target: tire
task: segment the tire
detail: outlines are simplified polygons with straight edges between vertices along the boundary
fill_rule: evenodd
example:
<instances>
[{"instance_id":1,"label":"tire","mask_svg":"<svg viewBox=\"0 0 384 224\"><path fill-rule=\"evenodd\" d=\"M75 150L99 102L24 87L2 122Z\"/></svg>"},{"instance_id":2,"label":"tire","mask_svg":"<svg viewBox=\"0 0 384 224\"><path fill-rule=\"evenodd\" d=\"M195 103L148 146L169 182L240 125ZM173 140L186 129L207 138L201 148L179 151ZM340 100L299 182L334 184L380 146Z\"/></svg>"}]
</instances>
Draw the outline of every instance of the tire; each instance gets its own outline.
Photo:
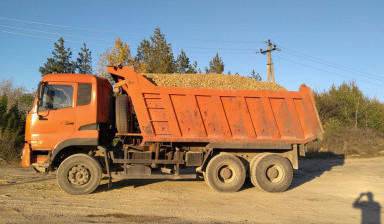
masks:
<instances>
[{"instance_id":1,"label":"tire","mask_svg":"<svg viewBox=\"0 0 384 224\"><path fill-rule=\"evenodd\" d=\"M98 186L100 182L102 175L102 169L100 163L94 158L88 155L84 154L75 154L65 159L60 165L58 169L57 177L58 183L61 189L69 194L75 195L88 194L94 191Z\"/></svg>"},{"instance_id":2,"label":"tire","mask_svg":"<svg viewBox=\"0 0 384 224\"><path fill-rule=\"evenodd\" d=\"M204 175L206 183L213 189L220 192L235 192L239 190L243 185L246 177L246 173L244 165L241 160L237 157L233 155L225 153L221 153L212 158L208 163L205 175Z\"/></svg>"},{"instance_id":3,"label":"tire","mask_svg":"<svg viewBox=\"0 0 384 224\"><path fill-rule=\"evenodd\" d=\"M252 159L250 166L250 178L253 185L258 188L265 191L270 192L282 192L286 190L290 185L292 181L293 175L293 171L292 166L288 159L279 155L275 154L263 154L259 156Z\"/></svg>"},{"instance_id":4,"label":"tire","mask_svg":"<svg viewBox=\"0 0 384 224\"><path fill-rule=\"evenodd\" d=\"M116 127L118 132L121 133L128 133L129 131L129 123L130 123L129 119L131 115L129 113L129 100L127 95L125 94L121 95L118 95L116 98L115 110L116 112Z\"/></svg>"}]
</instances>

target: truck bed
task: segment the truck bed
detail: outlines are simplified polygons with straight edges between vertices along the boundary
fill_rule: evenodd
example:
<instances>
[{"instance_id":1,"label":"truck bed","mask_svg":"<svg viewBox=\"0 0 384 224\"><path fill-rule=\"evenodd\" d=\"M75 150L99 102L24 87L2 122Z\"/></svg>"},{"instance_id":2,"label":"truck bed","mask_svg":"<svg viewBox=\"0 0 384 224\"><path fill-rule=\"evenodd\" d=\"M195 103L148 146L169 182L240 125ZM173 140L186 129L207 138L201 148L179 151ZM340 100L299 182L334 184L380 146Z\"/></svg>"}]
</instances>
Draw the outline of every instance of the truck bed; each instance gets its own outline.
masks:
<instances>
[{"instance_id":1,"label":"truck bed","mask_svg":"<svg viewBox=\"0 0 384 224\"><path fill-rule=\"evenodd\" d=\"M252 148L256 145L268 148L272 146L277 148L293 144L304 144L317 139L322 135L323 129L315 105L311 89L303 84L298 91L267 91L245 90L197 89L176 87L156 86L150 82L133 68L125 67L121 68L109 66L107 70L117 82L116 86L121 86L131 99L138 120L143 142L197 142L209 144L213 147L240 148ZM121 134L132 135L132 133L119 133Z\"/></svg>"}]
</instances>

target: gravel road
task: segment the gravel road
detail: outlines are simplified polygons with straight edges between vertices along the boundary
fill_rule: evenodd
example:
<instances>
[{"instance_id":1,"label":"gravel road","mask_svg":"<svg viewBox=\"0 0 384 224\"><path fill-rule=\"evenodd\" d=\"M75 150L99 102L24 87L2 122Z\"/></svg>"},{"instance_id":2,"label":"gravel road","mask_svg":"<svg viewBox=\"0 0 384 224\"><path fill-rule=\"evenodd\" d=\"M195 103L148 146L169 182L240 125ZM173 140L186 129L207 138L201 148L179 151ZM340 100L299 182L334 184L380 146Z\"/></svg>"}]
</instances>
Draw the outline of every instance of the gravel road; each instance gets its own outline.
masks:
<instances>
[{"instance_id":1,"label":"gravel road","mask_svg":"<svg viewBox=\"0 0 384 224\"><path fill-rule=\"evenodd\" d=\"M143 223L323 223L360 223L364 221L373 221L373 223L384 223L384 209L377 206L384 207L384 157L361 159L348 159L306 160L300 161L300 170L295 171L293 185L284 193L268 193L259 191L247 181L245 185L238 193L223 193L215 192L206 185L204 181L174 181L130 180L114 182L114 186L108 190L105 179L102 184L94 193L88 195L74 196L69 195L58 188L54 173L44 176L33 174L32 170L16 167L0 166L0 223ZM356 201L362 193L372 192L372 200L368 201L368 194L362 195L360 201Z\"/></svg>"}]
</instances>

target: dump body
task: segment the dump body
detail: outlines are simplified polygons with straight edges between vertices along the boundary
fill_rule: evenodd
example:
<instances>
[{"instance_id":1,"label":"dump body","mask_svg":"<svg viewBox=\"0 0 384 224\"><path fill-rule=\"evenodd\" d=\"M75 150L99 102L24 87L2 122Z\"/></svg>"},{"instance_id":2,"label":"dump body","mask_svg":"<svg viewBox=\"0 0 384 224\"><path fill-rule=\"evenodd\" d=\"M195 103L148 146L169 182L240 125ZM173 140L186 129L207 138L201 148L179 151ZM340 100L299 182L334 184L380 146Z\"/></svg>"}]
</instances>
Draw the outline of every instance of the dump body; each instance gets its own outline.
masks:
<instances>
[{"instance_id":1,"label":"dump body","mask_svg":"<svg viewBox=\"0 0 384 224\"><path fill-rule=\"evenodd\" d=\"M176 87L156 86L140 74L135 72L133 68L126 67L120 68L108 66L107 70L118 83L116 85L124 89L130 97L135 110L143 138L143 143L148 142L202 142L210 144L214 148L254 148L254 146L271 145L278 147L282 145L304 144L319 138L323 132L321 123L315 106L315 102L310 88L302 84L298 92L288 91L264 91L242 90L198 89ZM129 135L132 133L119 133Z\"/></svg>"}]
</instances>

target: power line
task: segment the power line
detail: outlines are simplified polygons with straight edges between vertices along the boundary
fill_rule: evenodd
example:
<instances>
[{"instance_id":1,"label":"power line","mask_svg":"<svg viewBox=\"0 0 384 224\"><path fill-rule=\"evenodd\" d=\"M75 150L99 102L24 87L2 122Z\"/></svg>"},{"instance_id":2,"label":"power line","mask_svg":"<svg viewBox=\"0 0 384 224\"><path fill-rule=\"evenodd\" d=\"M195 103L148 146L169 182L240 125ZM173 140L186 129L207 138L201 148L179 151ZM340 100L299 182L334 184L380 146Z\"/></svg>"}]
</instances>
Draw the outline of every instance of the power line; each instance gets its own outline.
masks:
<instances>
[{"instance_id":1,"label":"power line","mask_svg":"<svg viewBox=\"0 0 384 224\"><path fill-rule=\"evenodd\" d=\"M34 21L17 19L10 18L4 17L0 17L0 20L4 20L16 22L26 23L40 25L51 26L65 28L76 29L92 31L101 32L116 33L116 31L104 30L92 28L85 27L73 26L57 24L47 23ZM137 35L142 35L141 33L137 33L123 32L125 33Z\"/></svg>"},{"instance_id":2,"label":"power line","mask_svg":"<svg viewBox=\"0 0 384 224\"><path fill-rule=\"evenodd\" d=\"M100 29L84 27L77 26L73 26L58 24L49 23L41 22L26 20L3 17L0 17L0 20L5 20L15 22L27 23L32 24L49 26L65 28L76 29L92 31L101 32L112 33L121 34L121 33L133 35L146 35L148 34L132 32L120 31L116 31ZM210 42L232 43L251 44L255 44L255 43L259 44L264 42L252 41L245 41L225 40L204 39L189 38L181 37L175 37L173 38L180 39L189 40L193 41Z\"/></svg>"},{"instance_id":3,"label":"power line","mask_svg":"<svg viewBox=\"0 0 384 224\"><path fill-rule=\"evenodd\" d=\"M349 72L363 77L376 79L378 81L383 81L383 77L365 72L346 66L338 64L303 53L285 47L281 47L284 48L286 53L312 61L322 65ZM4 17L0 17L0 20L12 21L13 22L24 23L48 26L71 29L75 29L100 32L113 33L119 34L122 33L134 35L148 35L143 33L119 31L115 31L102 29L98 29L86 27L64 25L34 21L10 18ZM250 48L225 48L203 47L192 47L194 46L185 48L187 49L197 49L220 50L228 50L227 52L219 51L214 52L212 51L185 51L191 53L212 53L233 54L255 54L254 49ZM74 37L91 39L103 41L112 41L105 39L86 36L76 35L52 32L42 30L38 30L4 25L0 25L1 27L41 33ZM244 41L222 40L206 39L190 38L178 37L178 39L207 42L230 43L256 44L265 43L260 41ZM0 30L0 32L16 35L45 39L55 40L58 38L54 38L40 35L35 35L23 33ZM307 67L310 67L330 73L336 74L343 77L352 78L347 76L310 66L287 59L283 59L294 63L303 65ZM68 42L83 43L83 41L73 40L67 40ZM91 44L103 46L109 46L109 45L94 43ZM369 82L372 84L378 84Z\"/></svg>"},{"instance_id":4,"label":"power line","mask_svg":"<svg viewBox=\"0 0 384 224\"><path fill-rule=\"evenodd\" d=\"M0 30L0 32L16 35L26 36L31 37L43 39L46 39L57 40L57 38L43 36L27 34L23 33L13 32L2 30ZM65 41L69 42L80 43L85 43L82 41L80 41L67 39ZM96 43L91 43L91 44L103 46L110 46L108 45L100 44Z\"/></svg>"},{"instance_id":5,"label":"power line","mask_svg":"<svg viewBox=\"0 0 384 224\"><path fill-rule=\"evenodd\" d=\"M24 28L11 26L3 25L0 24L0 27L15 29L33 32L43 33L47 34L51 34L61 36L68 36L73 37L99 40L104 41L109 41L113 42L113 40L104 39L91 37L87 36L75 35L62 33L52 32L40 30ZM247 51L251 51L249 52L224 52L220 51L220 53L229 54L233 53L236 54L253 54L252 49L236 48L224 48L204 47L186 47L185 49L191 48L192 49L206 49L227 50L234 50ZM54 40L58 38L47 37L45 36L27 34L23 33L7 31L2 30L1 32L7 33L10 34L26 36L37 38L48 39L52 39ZM218 53L218 51L214 52L191 51L190 51L186 51L184 52L201 53ZM71 42L76 42L81 43L84 41L71 40L67 40L66 38L66 41ZM109 46L109 45L93 43L93 44L103 46Z\"/></svg>"},{"instance_id":6,"label":"power line","mask_svg":"<svg viewBox=\"0 0 384 224\"><path fill-rule=\"evenodd\" d=\"M283 47L284 48L286 53L309 60L313 61L317 63L325 65L331 67L348 72L356 74L362 76L375 79L380 81L384 81L383 77L378 75L376 75L369 73L357 70L357 69L342 65L322 59L303 53L299 52L289 48Z\"/></svg>"},{"instance_id":7,"label":"power line","mask_svg":"<svg viewBox=\"0 0 384 224\"><path fill-rule=\"evenodd\" d=\"M384 85L380 85L380 84L364 80L360 79L359 79L345 75L344 75L330 71L313 66L298 62L292 60L279 56L274 56L276 57L293 63L301 65L307 67L317 70L327 73L332 74L346 78L351 79L358 81L364 82L370 84L376 85L382 87L384 87Z\"/></svg>"},{"instance_id":8,"label":"power line","mask_svg":"<svg viewBox=\"0 0 384 224\"><path fill-rule=\"evenodd\" d=\"M93 37L77 35L67 34L63 33L51 32L40 30L31 29L18 27L3 25L0 24L0 27L15 29L27 31L43 33L47 34L51 34L61 36L66 36L82 38L92 39L104 41L112 42L115 40L107 39L97 38Z\"/></svg>"}]
</instances>

